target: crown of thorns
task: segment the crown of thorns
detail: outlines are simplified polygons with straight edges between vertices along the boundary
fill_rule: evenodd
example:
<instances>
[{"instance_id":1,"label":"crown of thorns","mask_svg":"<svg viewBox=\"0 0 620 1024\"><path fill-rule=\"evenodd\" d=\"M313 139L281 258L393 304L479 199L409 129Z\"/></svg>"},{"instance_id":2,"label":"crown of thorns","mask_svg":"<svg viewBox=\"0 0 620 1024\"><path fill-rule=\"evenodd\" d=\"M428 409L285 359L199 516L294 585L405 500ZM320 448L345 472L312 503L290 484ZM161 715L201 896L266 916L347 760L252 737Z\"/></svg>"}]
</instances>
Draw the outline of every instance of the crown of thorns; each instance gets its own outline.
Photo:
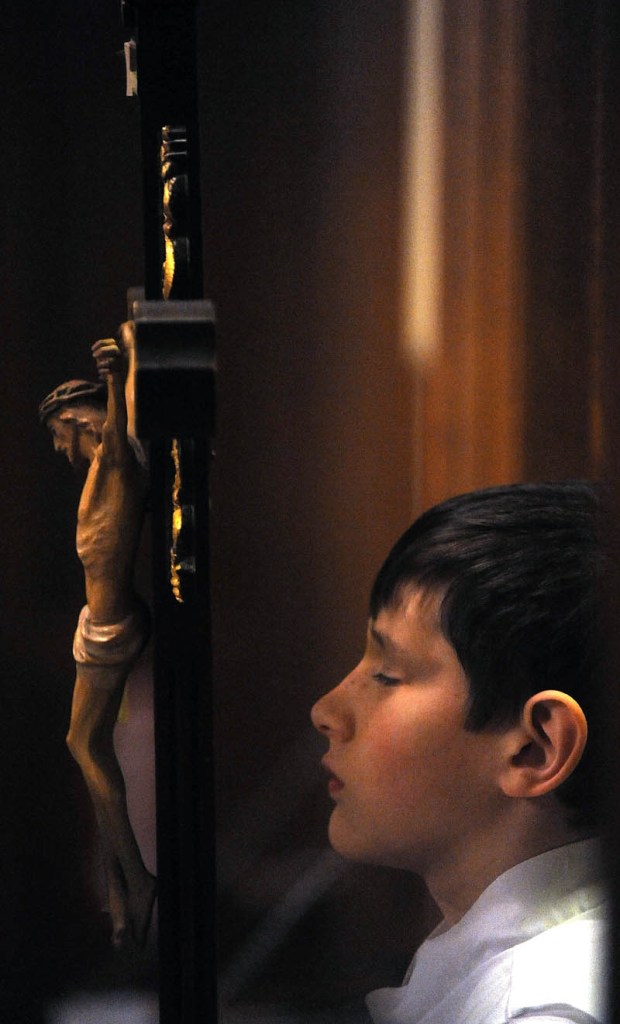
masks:
<instances>
[{"instance_id":1,"label":"crown of thorns","mask_svg":"<svg viewBox=\"0 0 620 1024\"><path fill-rule=\"evenodd\" d=\"M41 403L38 409L39 421L43 423L55 412L60 408L69 404L76 404L83 401L94 401L98 404L105 404L107 389L105 384L101 382L94 382L83 380L71 380L60 385L51 392Z\"/></svg>"}]
</instances>

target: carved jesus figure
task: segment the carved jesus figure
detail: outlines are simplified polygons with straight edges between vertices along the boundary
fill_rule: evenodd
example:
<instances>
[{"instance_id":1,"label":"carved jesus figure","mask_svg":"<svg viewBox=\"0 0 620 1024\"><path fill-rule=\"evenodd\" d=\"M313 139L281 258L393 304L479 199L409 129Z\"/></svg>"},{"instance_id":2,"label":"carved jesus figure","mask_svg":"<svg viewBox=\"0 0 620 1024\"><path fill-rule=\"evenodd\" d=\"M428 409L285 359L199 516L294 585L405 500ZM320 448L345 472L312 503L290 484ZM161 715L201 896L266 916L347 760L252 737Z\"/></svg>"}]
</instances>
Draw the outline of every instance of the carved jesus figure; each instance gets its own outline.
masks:
<instances>
[{"instance_id":1,"label":"carved jesus figure","mask_svg":"<svg viewBox=\"0 0 620 1024\"><path fill-rule=\"evenodd\" d=\"M146 606L134 589L134 567L145 511L147 492L147 475L141 447L128 433L125 383L131 326L123 324L118 339L97 340L92 349L101 383L70 381L58 387L40 404L39 415L52 434L55 451L64 454L75 469L87 473L78 508L76 546L84 570L86 603L79 616L73 647L76 675L67 745L82 770L93 804L100 833L114 943L118 947L132 941L144 945L155 899L156 880L145 868L128 816L125 785L114 747L113 735L126 680L148 640L150 619Z\"/></svg>"}]
</instances>

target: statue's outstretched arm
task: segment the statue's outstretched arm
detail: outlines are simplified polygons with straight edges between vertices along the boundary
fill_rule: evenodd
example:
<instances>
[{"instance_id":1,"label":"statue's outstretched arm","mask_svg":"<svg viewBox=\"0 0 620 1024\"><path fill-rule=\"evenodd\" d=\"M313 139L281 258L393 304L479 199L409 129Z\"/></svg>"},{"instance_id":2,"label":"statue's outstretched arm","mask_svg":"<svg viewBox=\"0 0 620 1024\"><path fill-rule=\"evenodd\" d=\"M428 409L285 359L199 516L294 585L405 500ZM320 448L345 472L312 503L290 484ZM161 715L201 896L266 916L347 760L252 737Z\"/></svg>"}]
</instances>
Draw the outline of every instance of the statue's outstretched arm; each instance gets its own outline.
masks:
<instances>
[{"instance_id":1,"label":"statue's outstretched arm","mask_svg":"<svg viewBox=\"0 0 620 1024\"><path fill-rule=\"evenodd\" d=\"M122 462L130 453L131 449L127 438L128 418L125 394L125 384L128 366L128 353L125 332L129 325L123 325L117 338L107 338L96 341L91 350L96 362L99 378L106 382L108 390L107 401L107 413L102 432L102 446L104 458Z\"/></svg>"}]
</instances>

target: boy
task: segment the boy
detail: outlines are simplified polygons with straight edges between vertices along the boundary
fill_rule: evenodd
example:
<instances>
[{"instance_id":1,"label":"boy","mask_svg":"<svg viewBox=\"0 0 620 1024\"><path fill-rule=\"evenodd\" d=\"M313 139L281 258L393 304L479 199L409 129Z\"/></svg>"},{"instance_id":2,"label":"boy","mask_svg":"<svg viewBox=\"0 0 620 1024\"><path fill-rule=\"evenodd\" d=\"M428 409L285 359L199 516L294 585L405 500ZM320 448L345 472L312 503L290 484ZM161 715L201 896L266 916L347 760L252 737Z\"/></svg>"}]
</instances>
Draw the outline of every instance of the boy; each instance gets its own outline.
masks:
<instances>
[{"instance_id":1,"label":"boy","mask_svg":"<svg viewBox=\"0 0 620 1024\"><path fill-rule=\"evenodd\" d=\"M593 489L583 482L492 488L451 499L423 514L398 541L379 572L371 594L366 650L360 664L312 709L313 722L331 744L324 762L335 806L328 826L331 843L338 852L353 859L419 872L442 913L443 921L417 952L402 987L372 992L366 1001L377 1024L502 1024L510 1020L581 1022L604 1020L604 954L607 905L597 840L597 686L602 662L597 610L602 558L598 538L598 506Z\"/></svg>"}]
</instances>

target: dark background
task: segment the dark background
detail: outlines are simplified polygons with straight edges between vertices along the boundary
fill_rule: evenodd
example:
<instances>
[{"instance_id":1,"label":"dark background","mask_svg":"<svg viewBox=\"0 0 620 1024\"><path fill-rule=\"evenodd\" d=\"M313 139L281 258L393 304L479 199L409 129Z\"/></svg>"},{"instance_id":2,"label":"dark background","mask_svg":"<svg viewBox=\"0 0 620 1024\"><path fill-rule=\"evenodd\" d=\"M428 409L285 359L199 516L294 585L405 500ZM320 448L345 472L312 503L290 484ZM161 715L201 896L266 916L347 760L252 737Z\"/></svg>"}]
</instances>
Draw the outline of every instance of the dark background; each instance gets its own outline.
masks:
<instances>
[{"instance_id":1,"label":"dark background","mask_svg":"<svg viewBox=\"0 0 620 1024\"><path fill-rule=\"evenodd\" d=\"M413 517L412 474L416 433L426 425L414 407L420 385L399 347L397 325L405 24L404 1L215 2L202 5L199 21L206 291L218 313L218 438L213 501L213 574L221 960L226 999L237 1007L276 1004L307 1013L356 1000L372 986L397 980L432 913L414 878L342 864L326 853L325 827L329 806L318 766L322 745L307 725L310 704L348 670L360 653L371 577L392 541ZM35 6L32 2L2 5L1 89L3 159L1 272L3 321L0 450L2 481L1 857L0 1004L14 1023L36 1024L47 1001L81 989L155 986L154 950L122 962L110 956L90 810L79 773L64 747L73 679L71 638L84 591L73 545L79 483L54 455L35 414L38 403L60 380L92 375L88 346L124 320L127 287L142 284L138 107L125 97L120 14L116 0L65 0ZM601 464L602 366L617 334L612 143L612 76L601 77L601 39L612 4L532 0L517 6L523 13L520 174L522 207L521 406L524 422L516 465L522 477L589 475ZM148 681L133 683L133 714L148 748ZM500 67L503 37L488 12L510 10L511 0L481 6ZM150 770L149 754L137 745L127 760L136 785ZM305 909L296 922L281 903L292 885ZM482 449L478 474L468 486L491 482L496 471ZM444 6L455 41L463 6L452 0ZM152 848L148 779L143 843ZM495 388L482 372L471 401ZM138 575L148 591L148 536ZM455 165L453 203L467 184Z\"/></svg>"},{"instance_id":2,"label":"dark background","mask_svg":"<svg viewBox=\"0 0 620 1024\"><path fill-rule=\"evenodd\" d=\"M54 459L49 439L37 422L36 405L57 383L72 377L93 376L88 351L92 341L111 332L124 317L126 285L141 279L139 172L136 111L124 97L122 47L116 3L64 3L50 5L2 4L1 109L5 143L2 197L3 360L0 443L5 514L2 532L2 684L0 692L2 814L0 1000L9 1020L37 1021L41 1001L75 986L107 950L106 923L102 914L91 816L82 781L64 746L73 680L71 637L84 583L74 549L75 513L79 487L68 466Z\"/></svg>"}]
</instances>

